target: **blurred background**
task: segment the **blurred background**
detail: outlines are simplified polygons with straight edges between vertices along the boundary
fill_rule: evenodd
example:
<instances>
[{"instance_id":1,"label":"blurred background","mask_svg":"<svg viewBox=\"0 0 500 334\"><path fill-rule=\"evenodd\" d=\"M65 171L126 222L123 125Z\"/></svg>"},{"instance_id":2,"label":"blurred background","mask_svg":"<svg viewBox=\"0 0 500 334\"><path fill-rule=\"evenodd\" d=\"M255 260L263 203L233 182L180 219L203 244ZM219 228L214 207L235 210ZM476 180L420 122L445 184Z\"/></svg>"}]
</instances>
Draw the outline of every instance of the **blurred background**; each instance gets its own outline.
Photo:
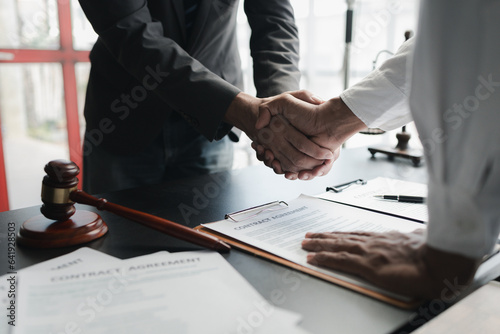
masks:
<instances>
[{"instance_id":1,"label":"blurred background","mask_svg":"<svg viewBox=\"0 0 500 334\"><path fill-rule=\"evenodd\" d=\"M0 212L40 204L40 191L44 165L52 159L69 159L81 164L81 140L85 126L82 113L89 68L88 53L97 38L76 0L0 0ZM404 33L408 30L415 31L419 0L291 0L299 29L301 45L301 63L302 79L301 88L308 89L324 99L336 96L345 88L345 68L344 61L345 47L346 13L350 1L354 13L353 36L350 50L349 85L356 83L391 55L404 41ZM245 78L246 92L255 94L252 79L252 62L249 52L249 40L250 30L240 1L240 11L238 17L238 32L239 44ZM395 131L376 136L357 134L346 143L345 148L383 144L396 145ZM237 145L234 168L241 168L258 163L246 137L242 139ZM412 134L412 146L419 146L415 129L411 124L407 127Z\"/></svg>"}]
</instances>

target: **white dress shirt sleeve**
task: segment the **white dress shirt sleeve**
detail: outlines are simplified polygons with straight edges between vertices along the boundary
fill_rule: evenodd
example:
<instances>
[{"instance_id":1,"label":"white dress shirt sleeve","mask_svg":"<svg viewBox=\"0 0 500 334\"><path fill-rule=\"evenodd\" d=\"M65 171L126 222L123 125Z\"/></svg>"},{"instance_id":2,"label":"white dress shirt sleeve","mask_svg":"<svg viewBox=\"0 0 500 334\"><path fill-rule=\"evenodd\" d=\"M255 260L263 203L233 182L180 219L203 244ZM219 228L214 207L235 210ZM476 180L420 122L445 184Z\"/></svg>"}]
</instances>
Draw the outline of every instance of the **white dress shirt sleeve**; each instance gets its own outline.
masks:
<instances>
[{"instance_id":1,"label":"white dress shirt sleeve","mask_svg":"<svg viewBox=\"0 0 500 334\"><path fill-rule=\"evenodd\" d=\"M379 128L386 131L395 129L404 125L412 121L408 102L408 98L410 90L410 81L408 77L408 68L410 56L413 50L414 38L411 38L402 45L396 54L385 62L378 68L373 71L361 81L341 93L340 97L357 117L365 123L370 128Z\"/></svg>"},{"instance_id":2,"label":"white dress shirt sleeve","mask_svg":"<svg viewBox=\"0 0 500 334\"><path fill-rule=\"evenodd\" d=\"M427 244L434 248L475 258L479 258L491 251L497 241L500 229L500 21L500 1L487 0L483 1L422 0L418 32L416 37L410 100L410 107L424 148L429 177L429 192L428 197L429 219L427 234Z\"/></svg>"}]
</instances>

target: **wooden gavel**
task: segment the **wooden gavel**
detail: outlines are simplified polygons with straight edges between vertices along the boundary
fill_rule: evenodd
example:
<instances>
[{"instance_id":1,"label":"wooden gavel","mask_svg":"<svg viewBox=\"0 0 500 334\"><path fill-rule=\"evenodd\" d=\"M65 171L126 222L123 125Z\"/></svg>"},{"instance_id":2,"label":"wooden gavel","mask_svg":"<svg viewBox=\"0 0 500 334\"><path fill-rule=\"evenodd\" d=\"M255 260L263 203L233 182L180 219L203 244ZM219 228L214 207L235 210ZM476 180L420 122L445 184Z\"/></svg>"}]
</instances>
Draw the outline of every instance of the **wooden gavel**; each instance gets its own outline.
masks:
<instances>
[{"instance_id":1,"label":"wooden gavel","mask_svg":"<svg viewBox=\"0 0 500 334\"><path fill-rule=\"evenodd\" d=\"M108 211L169 235L219 252L227 252L231 249L229 245L215 237L159 217L111 203L105 199L92 196L77 188L78 182L77 176L80 172L78 166L74 162L63 160L55 160L47 163L44 169L47 174L42 181L42 200L41 215L31 218L24 222L20 229L17 240L20 245L39 248L51 248L69 246L88 242L101 237L107 233L108 228L99 215L93 212L81 210L75 210L74 203L90 205L100 210Z\"/></svg>"}]
</instances>

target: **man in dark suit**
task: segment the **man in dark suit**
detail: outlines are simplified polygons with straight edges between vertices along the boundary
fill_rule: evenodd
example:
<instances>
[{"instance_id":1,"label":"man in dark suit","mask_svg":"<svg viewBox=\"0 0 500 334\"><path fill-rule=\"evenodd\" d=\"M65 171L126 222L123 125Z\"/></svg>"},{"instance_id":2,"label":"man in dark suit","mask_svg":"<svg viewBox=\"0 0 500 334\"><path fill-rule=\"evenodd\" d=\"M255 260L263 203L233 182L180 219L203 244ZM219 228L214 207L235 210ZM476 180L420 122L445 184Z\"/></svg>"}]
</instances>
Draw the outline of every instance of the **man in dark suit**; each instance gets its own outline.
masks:
<instances>
[{"instance_id":1,"label":"man in dark suit","mask_svg":"<svg viewBox=\"0 0 500 334\"><path fill-rule=\"evenodd\" d=\"M237 130L232 131L234 125L255 139L257 135L254 126L262 98L298 89L300 75L298 67L299 53L298 34L291 5L288 0L245 0L244 7L252 32L250 46L254 64L254 78L258 99L243 93L243 79L238 51L236 31L238 0L80 0L80 4L99 37L90 54L91 68L85 105L86 130L83 151L84 161L83 186L88 193L99 193L161 182L170 179L230 169L233 161L231 140L238 141ZM310 158L300 160L300 153L280 149L288 158L291 168L313 167L323 161ZM319 158L331 156L318 147ZM294 150L289 142L288 150Z\"/></svg>"}]
</instances>

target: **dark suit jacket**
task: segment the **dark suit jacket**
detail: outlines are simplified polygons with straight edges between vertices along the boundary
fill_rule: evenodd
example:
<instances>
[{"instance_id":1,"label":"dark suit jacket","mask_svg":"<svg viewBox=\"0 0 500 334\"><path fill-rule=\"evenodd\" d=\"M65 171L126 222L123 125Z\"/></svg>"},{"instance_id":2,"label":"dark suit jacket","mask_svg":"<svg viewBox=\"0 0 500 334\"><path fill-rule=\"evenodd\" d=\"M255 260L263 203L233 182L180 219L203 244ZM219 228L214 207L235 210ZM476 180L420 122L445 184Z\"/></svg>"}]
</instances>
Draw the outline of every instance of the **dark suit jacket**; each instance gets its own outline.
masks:
<instances>
[{"instance_id":1,"label":"dark suit jacket","mask_svg":"<svg viewBox=\"0 0 500 334\"><path fill-rule=\"evenodd\" d=\"M173 111L179 113L209 140L221 139L232 127L222 121L228 107L243 85L236 35L236 20L238 0L201 0L199 6L191 37L186 37L183 0L80 0L80 4L99 37L90 54L91 70L87 91L85 110L87 126L86 144L100 145L116 152L133 152L149 144L160 132L164 123ZM246 0L244 6L252 32L250 44L254 65L254 80L259 96L264 97L299 88L298 52L298 33L294 21L293 11L288 0Z\"/></svg>"}]
</instances>

